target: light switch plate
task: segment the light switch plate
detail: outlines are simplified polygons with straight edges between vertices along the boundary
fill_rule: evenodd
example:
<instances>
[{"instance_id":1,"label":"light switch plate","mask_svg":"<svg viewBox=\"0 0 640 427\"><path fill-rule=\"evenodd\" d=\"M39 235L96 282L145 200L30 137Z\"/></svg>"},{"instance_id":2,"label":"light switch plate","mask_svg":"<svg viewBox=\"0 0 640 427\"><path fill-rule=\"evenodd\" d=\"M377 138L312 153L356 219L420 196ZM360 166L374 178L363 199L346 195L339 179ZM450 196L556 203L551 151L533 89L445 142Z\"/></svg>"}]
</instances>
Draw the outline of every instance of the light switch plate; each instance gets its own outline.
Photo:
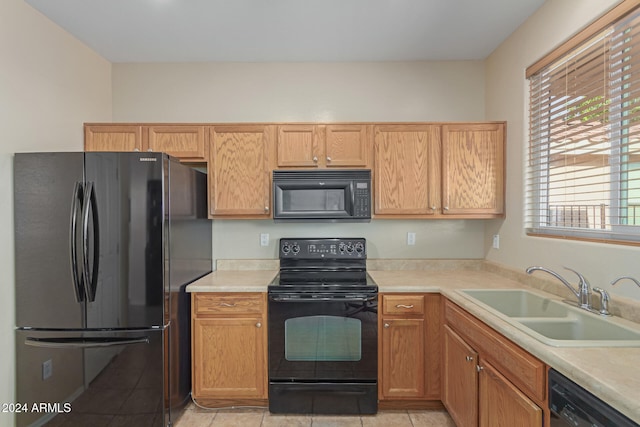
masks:
<instances>
[{"instance_id":1,"label":"light switch plate","mask_svg":"<svg viewBox=\"0 0 640 427\"><path fill-rule=\"evenodd\" d=\"M414 232L408 232L407 235L407 245L415 245L416 239L416 233Z\"/></svg>"}]
</instances>

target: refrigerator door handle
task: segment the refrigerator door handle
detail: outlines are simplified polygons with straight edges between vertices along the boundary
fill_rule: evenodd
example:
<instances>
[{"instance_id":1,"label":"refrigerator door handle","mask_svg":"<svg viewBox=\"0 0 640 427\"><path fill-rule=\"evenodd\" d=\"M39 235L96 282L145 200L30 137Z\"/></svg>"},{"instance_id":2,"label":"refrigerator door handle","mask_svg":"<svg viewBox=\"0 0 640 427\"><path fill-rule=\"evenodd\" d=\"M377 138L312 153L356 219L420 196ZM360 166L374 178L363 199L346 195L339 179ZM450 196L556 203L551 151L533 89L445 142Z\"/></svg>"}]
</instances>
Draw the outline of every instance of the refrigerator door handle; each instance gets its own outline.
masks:
<instances>
[{"instance_id":1,"label":"refrigerator door handle","mask_svg":"<svg viewBox=\"0 0 640 427\"><path fill-rule=\"evenodd\" d=\"M71 208L70 229L70 263L73 281L73 285L76 301L81 303L84 299L84 293L82 283L81 285L82 276L79 272L78 268L77 249L77 233L78 211L78 206L82 199L82 185L80 182L76 182L74 188Z\"/></svg>"},{"instance_id":2,"label":"refrigerator door handle","mask_svg":"<svg viewBox=\"0 0 640 427\"><path fill-rule=\"evenodd\" d=\"M27 337L25 340L25 345L43 348L87 348L110 347L125 345L140 344L149 344L149 336L138 336L140 337L124 338L116 338L118 337L104 338L76 337L42 338Z\"/></svg>"},{"instance_id":3,"label":"refrigerator door handle","mask_svg":"<svg viewBox=\"0 0 640 427\"><path fill-rule=\"evenodd\" d=\"M83 211L83 225L82 229L83 235L83 256L85 293L88 301L91 302L95 301L96 294L99 263L99 230L97 206L94 187L93 183L88 182L84 196ZM89 259L89 215L91 211L93 226L93 268L90 270Z\"/></svg>"}]
</instances>

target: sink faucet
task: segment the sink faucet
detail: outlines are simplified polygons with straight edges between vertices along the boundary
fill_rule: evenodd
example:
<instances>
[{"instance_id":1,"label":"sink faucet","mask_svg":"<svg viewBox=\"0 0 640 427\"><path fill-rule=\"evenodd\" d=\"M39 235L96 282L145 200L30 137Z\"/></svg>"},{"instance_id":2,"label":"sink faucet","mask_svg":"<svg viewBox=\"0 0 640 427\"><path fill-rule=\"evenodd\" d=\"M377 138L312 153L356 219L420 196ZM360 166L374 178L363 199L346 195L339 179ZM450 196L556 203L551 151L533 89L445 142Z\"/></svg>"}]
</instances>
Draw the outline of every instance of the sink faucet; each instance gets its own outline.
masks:
<instances>
[{"instance_id":1,"label":"sink faucet","mask_svg":"<svg viewBox=\"0 0 640 427\"><path fill-rule=\"evenodd\" d=\"M628 276L622 276L612 281L611 284L613 286L618 282L624 279L627 279L633 281L634 283L640 287L640 281L632 277Z\"/></svg>"},{"instance_id":2,"label":"sink faucet","mask_svg":"<svg viewBox=\"0 0 640 427\"><path fill-rule=\"evenodd\" d=\"M564 268L576 274L579 278L578 289L576 290L569 282L556 272L541 266L532 266L526 269L526 274L532 274L534 271L539 270L548 273L556 278L568 288L569 288L576 298L580 307L590 311L592 310L591 303L591 290L590 285L583 275L572 269L564 266Z\"/></svg>"}]
</instances>

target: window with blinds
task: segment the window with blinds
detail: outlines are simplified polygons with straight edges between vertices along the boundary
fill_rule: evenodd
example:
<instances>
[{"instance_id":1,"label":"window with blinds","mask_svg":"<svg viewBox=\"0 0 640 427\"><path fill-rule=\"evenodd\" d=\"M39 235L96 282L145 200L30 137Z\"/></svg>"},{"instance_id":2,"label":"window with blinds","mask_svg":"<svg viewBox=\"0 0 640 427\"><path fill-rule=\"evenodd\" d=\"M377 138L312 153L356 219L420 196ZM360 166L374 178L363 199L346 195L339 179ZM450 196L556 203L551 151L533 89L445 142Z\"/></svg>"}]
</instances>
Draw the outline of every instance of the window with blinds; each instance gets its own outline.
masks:
<instances>
[{"instance_id":1,"label":"window with blinds","mask_svg":"<svg viewBox=\"0 0 640 427\"><path fill-rule=\"evenodd\" d=\"M640 9L636 9L550 62L530 76L528 175L526 181L526 194L525 225L528 233L533 234L616 242L640 242Z\"/></svg>"}]
</instances>

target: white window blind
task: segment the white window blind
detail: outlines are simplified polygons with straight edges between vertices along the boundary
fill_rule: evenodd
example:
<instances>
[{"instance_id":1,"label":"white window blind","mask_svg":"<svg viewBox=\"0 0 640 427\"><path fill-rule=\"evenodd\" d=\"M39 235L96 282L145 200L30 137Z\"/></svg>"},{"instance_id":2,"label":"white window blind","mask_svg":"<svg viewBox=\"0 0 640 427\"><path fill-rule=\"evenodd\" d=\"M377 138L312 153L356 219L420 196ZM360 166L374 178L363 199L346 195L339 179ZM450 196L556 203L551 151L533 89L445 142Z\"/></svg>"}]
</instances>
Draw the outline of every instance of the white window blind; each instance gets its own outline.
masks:
<instances>
[{"instance_id":1,"label":"white window blind","mask_svg":"<svg viewBox=\"0 0 640 427\"><path fill-rule=\"evenodd\" d=\"M526 193L525 225L528 233L562 237L624 242L640 242L640 13L637 9L529 77L529 142Z\"/></svg>"}]
</instances>

